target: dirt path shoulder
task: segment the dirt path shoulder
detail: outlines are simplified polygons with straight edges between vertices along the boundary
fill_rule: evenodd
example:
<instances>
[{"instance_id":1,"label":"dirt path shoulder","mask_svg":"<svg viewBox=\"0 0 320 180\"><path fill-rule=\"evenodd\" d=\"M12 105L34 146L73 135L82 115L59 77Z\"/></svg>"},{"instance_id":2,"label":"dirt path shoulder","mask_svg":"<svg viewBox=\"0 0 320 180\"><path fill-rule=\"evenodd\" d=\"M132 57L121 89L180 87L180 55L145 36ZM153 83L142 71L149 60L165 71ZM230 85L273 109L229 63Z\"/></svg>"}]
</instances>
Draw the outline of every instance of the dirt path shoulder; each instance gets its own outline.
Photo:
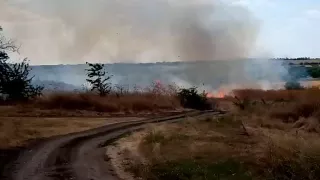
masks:
<instances>
[{"instance_id":1,"label":"dirt path shoulder","mask_svg":"<svg viewBox=\"0 0 320 180\"><path fill-rule=\"evenodd\" d=\"M142 128L146 124L167 121L177 121L187 116L199 116L205 112L189 112L176 115L131 122L126 122L109 125L99 128L79 133L76 133L52 138L23 151L19 154L19 158L10 165L5 173L6 177L5 179L14 180L43 180L56 179L54 180L77 179L81 180L84 179L117 179L111 169L108 170L108 162L104 160L105 150L103 147L110 143L124 134Z\"/></svg>"}]
</instances>

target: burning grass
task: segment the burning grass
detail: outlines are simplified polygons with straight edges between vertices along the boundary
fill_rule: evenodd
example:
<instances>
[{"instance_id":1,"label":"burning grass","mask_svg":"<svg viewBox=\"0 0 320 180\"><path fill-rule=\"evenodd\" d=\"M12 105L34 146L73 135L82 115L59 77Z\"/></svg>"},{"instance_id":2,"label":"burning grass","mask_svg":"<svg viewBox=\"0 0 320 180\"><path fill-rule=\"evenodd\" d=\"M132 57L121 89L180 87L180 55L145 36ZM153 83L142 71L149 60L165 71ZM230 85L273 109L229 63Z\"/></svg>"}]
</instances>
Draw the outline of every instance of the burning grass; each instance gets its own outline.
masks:
<instances>
[{"instance_id":1,"label":"burning grass","mask_svg":"<svg viewBox=\"0 0 320 180\"><path fill-rule=\"evenodd\" d=\"M320 169L320 147L318 141L320 137L320 115L320 90L314 89L305 89L307 90L291 91L284 90L274 91L250 90L235 90L238 99L232 98L220 99L219 103L228 103L236 107L227 115L220 117L207 117L199 119L188 118L177 124L167 124L152 127L143 131L137 147L141 161L136 159L126 164L125 168L135 175L144 179L214 179L258 179L297 180L303 179L308 180L314 180L319 179ZM239 101L245 108L240 108L234 101ZM126 151L130 151L129 147Z\"/></svg>"}]
</instances>

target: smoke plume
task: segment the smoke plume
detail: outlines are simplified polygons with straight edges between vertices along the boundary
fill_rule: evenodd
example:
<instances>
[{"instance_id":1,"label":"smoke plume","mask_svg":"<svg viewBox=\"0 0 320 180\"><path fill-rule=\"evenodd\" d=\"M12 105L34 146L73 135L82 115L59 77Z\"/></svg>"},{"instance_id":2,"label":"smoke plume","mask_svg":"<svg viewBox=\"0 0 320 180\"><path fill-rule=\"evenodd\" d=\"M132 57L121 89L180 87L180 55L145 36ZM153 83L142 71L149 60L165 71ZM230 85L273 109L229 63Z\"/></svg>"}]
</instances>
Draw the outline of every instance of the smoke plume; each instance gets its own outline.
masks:
<instances>
[{"instance_id":1,"label":"smoke plume","mask_svg":"<svg viewBox=\"0 0 320 180\"><path fill-rule=\"evenodd\" d=\"M20 54L30 58L32 64L39 64L82 63L86 61L111 62L144 62L167 61L204 61L223 60L245 58L249 56L254 45L258 29L258 23L244 7L237 6L219 1L200 0L9 0L0 0L0 23L4 28L6 35L15 39L21 44Z\"/></svg>"}]
</instances>

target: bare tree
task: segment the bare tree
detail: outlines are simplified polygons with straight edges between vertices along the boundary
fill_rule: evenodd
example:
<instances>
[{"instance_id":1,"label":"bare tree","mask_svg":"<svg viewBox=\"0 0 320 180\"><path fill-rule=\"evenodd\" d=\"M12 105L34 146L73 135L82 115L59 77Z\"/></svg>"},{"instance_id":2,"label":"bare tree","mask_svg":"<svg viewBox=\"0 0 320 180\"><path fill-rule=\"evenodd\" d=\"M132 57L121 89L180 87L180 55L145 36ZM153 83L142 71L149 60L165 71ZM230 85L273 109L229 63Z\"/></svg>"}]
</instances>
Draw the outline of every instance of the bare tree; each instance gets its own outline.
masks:
<instances>
[{"instance_id":1,"label":"bare tree","mask_svg":"<svg viewBox=\"0 0 320 180\"><path fill-rule=\"evenodd\" d=\"M9 51L13 52L17 52L19 48L15 45L15 42L11 39L4 38L6 37L0 34L0 47L0 51L4 51L8 52ZM0 25L0 33L4 30L3 29Z\"/></svg>"}]
</instances>

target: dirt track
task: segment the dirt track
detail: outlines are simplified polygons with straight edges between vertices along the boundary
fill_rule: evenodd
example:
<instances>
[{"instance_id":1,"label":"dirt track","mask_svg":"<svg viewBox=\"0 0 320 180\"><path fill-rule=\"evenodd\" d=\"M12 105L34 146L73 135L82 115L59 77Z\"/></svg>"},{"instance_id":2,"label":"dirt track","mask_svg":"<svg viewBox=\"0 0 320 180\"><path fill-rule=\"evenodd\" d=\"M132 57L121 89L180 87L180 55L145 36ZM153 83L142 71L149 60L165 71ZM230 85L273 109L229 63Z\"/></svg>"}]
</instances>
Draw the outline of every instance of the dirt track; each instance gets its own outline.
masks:
<instances>
[{"instance_id":1,"label":"dirt track","mask_svg":"<svg viewBox=\"0 0 320 180\"><path fill-rule=\"evenodd\" d=\"M18 158L5 169L10 169L5 172L6 179L11 180L65 180L69 179L84 180L118 179L113 172L112 168L104 157L105 153L105 146L121 136L132 131L142 128L147 124L167 121L172 122L178 121L187 116L199 116L211 114L217 114L217 112L195 112L182 113L175 115L138 121L120 123L109 125L99 128L83 132L52 138L37 145L21 152Z\"/></svg>"}]
</instances>

